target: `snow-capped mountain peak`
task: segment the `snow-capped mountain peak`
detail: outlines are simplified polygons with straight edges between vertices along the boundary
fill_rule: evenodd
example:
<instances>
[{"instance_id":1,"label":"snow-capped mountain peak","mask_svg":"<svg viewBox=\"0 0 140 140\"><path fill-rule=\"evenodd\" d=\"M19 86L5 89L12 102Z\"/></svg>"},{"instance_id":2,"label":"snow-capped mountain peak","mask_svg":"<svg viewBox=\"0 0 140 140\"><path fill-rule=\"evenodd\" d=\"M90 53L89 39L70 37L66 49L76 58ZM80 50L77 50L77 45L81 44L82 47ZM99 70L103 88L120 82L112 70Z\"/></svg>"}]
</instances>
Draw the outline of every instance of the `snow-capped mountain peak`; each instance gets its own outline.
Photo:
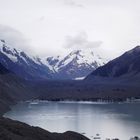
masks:
<instances>
[{"instance_id":1,"label":"snow-capped mountain peak","mask_svg":"<svg viewBox=\"0 0 140 140\"><path fill-rule=\"evenodd\" d=\"M38 63L39 60L37 60L33 57L30 56L23 51L19 49L15 48L10 45L4 40L1 39L0 42L0 52L5 55L12 61L16 63L16 62L19 63L17 62L21 60L28 64L27 58L29 61L29 59L33 61L35 62L33 63Z\"/></svg>"},{"instance_id":2,"label":"snow-capped mountain peak","mask_svg":"<svg viewBox=\"0 0 140 140\"><path fill-rule=\"evenodd\" d=\"M17 62L18 61L16 56L19 55L17 50L16 49L9 46L5 41L6 40L2 40L1 38L0 43L0 52L4 54L14 62Z\"/></svg>"},{"instance_id":3,"label":"snow-capped mountain peak","mask_svg":"<svg viewBox=\"0 0 140 140\"><path fill-rule=\"evenodd\" d=\"M75 50L77 51L73 51L66 56L63 61L63 65L64 63L67 64L72 61L78 62L76 63L80 65L81 64L90 65L92 66L94 67L95 65L93 66L93 65L93 63L97 63L98 66L100 66L104 64L105 64L105 59L102 58L98 55L94 54L94 53L93 51L85 50Z\"/></svg>"},{"instance_id":4,"label":"snow-capped mountain peak","mask_svg":"<svg viewBox=\"0 0 140 140\"><path fill-rule=\"evenodd\" d=\"M73 79L80 77L84 77L90 73L90 72L94 70L100 66L104 65L106 62L106 60L102 58L97 54L96 55L93 51L87 50L74 50L67 55L63 57L58 56L56 57L49 57L45 59L44 58L43 64L47 65L48 67L56 73L58 78Z\"/></svg>"},{"instance_id":5,"label":"snow-capped mountain peak","mask_svg":"<svg viewBox=\"0 0 140 140\"><path fill-rule=\"evenodd\" d=\"M41 63L41 60L36 58L36 59L25 53L25 52L18 49L14 48L10 45L4 40L1 39L0 42L0 63L8 69L15 73L19 76L28 79L34 79L32 78L39 79L49 79L47 78L51 77L49 68Z\"/></svg>"}]
</instances>

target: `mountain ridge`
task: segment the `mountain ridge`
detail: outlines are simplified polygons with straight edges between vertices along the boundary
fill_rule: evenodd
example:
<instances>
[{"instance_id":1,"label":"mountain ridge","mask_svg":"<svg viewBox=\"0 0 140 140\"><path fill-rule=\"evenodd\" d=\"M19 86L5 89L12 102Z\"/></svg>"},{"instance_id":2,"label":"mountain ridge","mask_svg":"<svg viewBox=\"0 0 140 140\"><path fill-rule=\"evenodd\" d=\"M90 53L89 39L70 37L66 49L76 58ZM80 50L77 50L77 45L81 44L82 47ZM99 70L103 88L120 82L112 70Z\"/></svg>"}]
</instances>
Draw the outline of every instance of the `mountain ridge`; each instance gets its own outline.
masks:
<instances>
[{"instance_id":1,"label":"mountain ridge","mask_svg":"<svg viewBox=\"0 0 140 140\"><path fill-rule=\"evenodd\" d=\"M61 77L65 77L65 79L74 79L82 77L86 77L90 72L101 66L105 64L107 60L106 60L102 58L98 55L94 54L94 52L90 50L86 51L80 50L74 50L67 55L63 57L58 56L56 57L50 57L46 59L47 63L50 64L50 68L52 65L52 69L56 72L56 77L57 79L61 79Z\"/></svg>"},{"instance_id":2,"label":"mountain ridge","mask_svg":"<svg viewBox=\"0 0 140 140\"><path fill-rule=\"evenodd\" d=\"M89 51L77 50L71 52L63 57L62 56L52 57L54 56L44 58L31 56L26 53L23 51L12 47L11 45L7 44L5 40L0 40L0 63L4 65L5 67L13 72L19 76L28 80L32 79L37 80L54 80L56 79L61 80L68 79L70 80L75 79L81 77L86 77L90 72L103 65L107 62L106 61L98 55L94 54L94 52L93 51Z\"/></svg>"},{"instance_id":3,"label":"mountain ridge","mask_svg":"<svg viewBox=\"0 0 140 140\"><path fill-rule=\"evenodd\" d=\"M134 76L140 74L140 46L136 46L136 47L126 52L120 56L104 65L104 66L98 68L90 74L88 75L86 79L93 79L90 77L94 76L92 77L105 77L103 78L111 77L115 77L113 78L118 77L116 78L123 77L127 77Z\"/></svg>"},{"instance_id":4,"label":"mountain ridge","mask_svg":"<svg viewBox=\"0 0 140 140\"><path fill-rule=\"evenodd\" d=\"M44 65L43 64L41 65L35 62L33 58L29 56L24 52L20 50L18 50L12 47L5 42L6 41L1 40L0 43L0 63L2 64L8 69L12 71L19 76L25 79L47 79L51 78L51 74L49 74L50 72L48 68Z\"/></svg>"}]
</instances>

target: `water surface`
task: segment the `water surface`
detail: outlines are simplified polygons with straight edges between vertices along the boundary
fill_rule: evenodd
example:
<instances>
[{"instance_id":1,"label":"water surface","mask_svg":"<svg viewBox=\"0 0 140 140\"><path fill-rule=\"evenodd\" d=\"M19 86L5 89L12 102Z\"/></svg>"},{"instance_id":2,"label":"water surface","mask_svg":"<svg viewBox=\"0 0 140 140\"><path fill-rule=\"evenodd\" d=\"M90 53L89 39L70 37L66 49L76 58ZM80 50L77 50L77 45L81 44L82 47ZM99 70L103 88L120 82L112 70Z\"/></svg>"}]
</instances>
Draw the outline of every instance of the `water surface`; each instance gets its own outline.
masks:
<instances>
[{"instance_id":1,"label":"water surface","mask_svg":"<svg viewBox=\"0 0 140 140\"><path fill-rule=\"evenodd\" d=\"M11 111L6 113L5 116L10 118L24 122L34 126L39 126L43 128L52 132L64 132L69 130L78 132L83 134L91 139L98 133L101 136L102 140L105 140L105 138L120 138L120 140L128 140L132 136L139 136L140 134L140 104L138 103L120 103L122 104L114 103L105 103L83 102L23 102L13 106Z\"/></svg>"}]
</instances>

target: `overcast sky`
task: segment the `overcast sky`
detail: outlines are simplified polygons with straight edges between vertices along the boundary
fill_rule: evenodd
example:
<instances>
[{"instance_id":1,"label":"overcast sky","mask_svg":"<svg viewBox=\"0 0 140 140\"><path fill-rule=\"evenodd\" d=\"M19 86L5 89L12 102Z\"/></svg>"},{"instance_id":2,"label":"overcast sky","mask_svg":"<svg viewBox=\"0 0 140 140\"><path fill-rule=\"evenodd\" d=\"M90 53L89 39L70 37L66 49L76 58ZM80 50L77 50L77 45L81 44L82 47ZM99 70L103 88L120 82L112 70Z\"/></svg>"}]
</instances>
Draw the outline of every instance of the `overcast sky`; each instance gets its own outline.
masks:
<instances>
[{"instance_id":1,"label":"overcast sky","mask_svg":"<svg viewBox=\"0 0 140 140\"><path fill-rule=\"evenodd\" d=\"M140 0L0 0L0 38L3 38L13 45L29 52L35 55L47 56L49 55L64 54L71 50L80 49L90 49L99 52L102 56L106 57L113 58L134 47L140 44Z\"/></svg>"}]
</instances>

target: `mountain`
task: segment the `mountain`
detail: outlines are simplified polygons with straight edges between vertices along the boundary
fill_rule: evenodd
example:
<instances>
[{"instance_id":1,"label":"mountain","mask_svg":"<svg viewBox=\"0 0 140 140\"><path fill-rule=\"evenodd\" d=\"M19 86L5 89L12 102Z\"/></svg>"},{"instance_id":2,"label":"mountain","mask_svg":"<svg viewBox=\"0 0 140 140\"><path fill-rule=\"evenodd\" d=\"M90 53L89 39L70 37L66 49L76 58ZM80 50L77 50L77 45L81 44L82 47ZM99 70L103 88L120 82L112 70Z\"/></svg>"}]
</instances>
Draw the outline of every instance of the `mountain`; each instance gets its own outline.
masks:
<instances>
[{"instance_id":1,"label":"mountain","mask_svg":"<svg viewBox=\"0 0 140 140\"><path fill-rule=\"evenodd\" d=\"M37 57L33 57L22 51L12 47L12 46L5 42L5 40L0 40L0 63L18 76L29 80L42 80L59 79L82 79L85 77L94 70L103 65L106 63L106 60L102 58L97 54L92 51L79 50L73 51L67 55L63 57L58 56L56 57L49 57L45 58Z\"/></svg>"},{"instance_id":2,"label":"mountain","mask_svg":"<svg viewBox=\"0 0 140 140\"><path fill-rule=\"evenodd\" d=\"M54 73L55 78L58 79L78 79L86 77L89 73L101 66L105 64L106 62L106 60L102 58L98 55L93 52L94 51L84 50L76 50L69 53L69 54L63 57L58 56L56 57L49 57L44 60L43 61L42 63L48 66Z\"/></svg>"},{"instance_id":3,"label":"mountain","mask_svg":"<svg viewBox=\"0 0 140 140\"><path fill-rule=\"evenodd\" d=\"M12 72L6 68L0 63L0 114L10 109L10 107L9 106L13 104L17 101L23 100L28 98L28 99L33 97L33 93L34 95L35 93L31 91L31 88L29 83L28 83L24 80L20 78Z\"/></svg>"},{"instance_id":4,"label":"mountain","mask_svg":"<svg viewBox=\"0 0 140 140\"><path fill-rule=\"evenodd\" d=\"M7 69L1 64L0 65L0 74L6 74L11 72Z\"/></svg>"},{"instance_id":5,"label":"mountain","mask_svg":"<svg viewBox=\"0 0 140 140\"><path fill-rule=\"evenodd\" d=\"M100 67L94 71L89 75L88 75L86 79L92 79L94 77L111 77L115 78L118 77L116 78L122 77L120 78L127 77L135 77L140 75L140 46L136 46L135 48L129 51L128 51L119 57L109 62L105 65L101 67Z\"/></svg>"},{"instance_id":6,"label":"mountain","mask_svg":"<svg viewBox=\"0 0 140 140\"><path fill-rule=\"evenodd\" d=\"M0 40L0 63L8 69L20 77L24 78L25 79L50 79L51 77L51 72L48 67L39 62L39 60L35 58L31 57L24 52L20 50L15 49L17 48L12 48L12 46L11 46L4 41L6 40Z\"/></svg>"}]
</instances>

